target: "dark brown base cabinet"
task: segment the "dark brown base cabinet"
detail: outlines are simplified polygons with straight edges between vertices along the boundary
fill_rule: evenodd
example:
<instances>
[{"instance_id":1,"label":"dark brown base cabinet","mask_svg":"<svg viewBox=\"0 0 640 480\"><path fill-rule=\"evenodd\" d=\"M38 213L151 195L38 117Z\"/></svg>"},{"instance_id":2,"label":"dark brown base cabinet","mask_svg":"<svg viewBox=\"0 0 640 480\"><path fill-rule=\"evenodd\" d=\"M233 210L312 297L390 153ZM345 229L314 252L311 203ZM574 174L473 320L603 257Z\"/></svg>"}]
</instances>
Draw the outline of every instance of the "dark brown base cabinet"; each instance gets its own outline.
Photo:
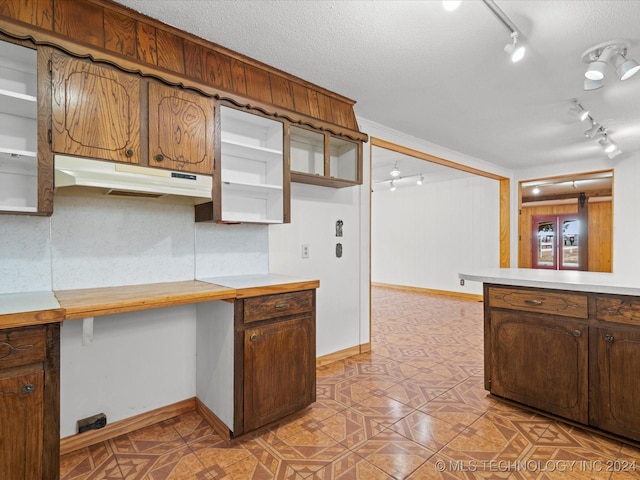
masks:
<instances>
[{"instance_id":1,"label":"dark brown base cabinet","mask_svg":"<svg viewBox=\"0 0 640 480\"><path fill-rule=\"evenodd\" d=\"M198 402L204 407L203 414L221 434L229 438L235 438L303 409L316 400L315 289L292 292L269 294L237 299L231 304L224 302L211 302L198 305L196 385Z\"/></svg>"},{"instance_id":2,"label":"dark brown base cabinet","mask_svg":"<svg viewBox=\"0 0 640 480\"><path fill-rule=\"evenodd\" d=\"M59 475L59 438L58 401L59 383L58 378L59 352L58 348L59 324L52 324L44 326L28 327L0 330L0 479L29 480L56 479Z\"/></svg>"},{"instance_id":3,"label":"dark brown base cabinet","mask_svg":"<svg viewBox=\"0 0 640 480\"><path fill-rule=\"evenodd\" d=\"M485 387L493 394L540 410L631 439L640 441L640 410L637 405L640 393L640 297L611 295L484 284L485 314Z\"/></svg>"}]
</instances>

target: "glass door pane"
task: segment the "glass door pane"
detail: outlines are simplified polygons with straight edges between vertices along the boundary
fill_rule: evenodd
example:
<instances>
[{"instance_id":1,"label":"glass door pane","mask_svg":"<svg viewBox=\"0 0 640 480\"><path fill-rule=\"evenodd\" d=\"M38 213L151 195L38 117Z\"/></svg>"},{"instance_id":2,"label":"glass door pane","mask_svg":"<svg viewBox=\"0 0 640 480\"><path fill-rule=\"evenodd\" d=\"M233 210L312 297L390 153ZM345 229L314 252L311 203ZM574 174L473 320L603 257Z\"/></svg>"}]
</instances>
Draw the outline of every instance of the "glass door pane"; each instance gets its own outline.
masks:
<instances>
[{"instance_id":1,"label":"glass door pane","mask_svg":"<svg viewBox=\"0 0 640 480\"><path fill-rule=\"evenodd\" d=\"M533 230L534 234L533 238L534 242L533 249L533 267L538 268L557 269L556 230L557 217L533 217Z\"/></svg>"},{"instance_id":2,"label":"glass door pane","mask_svg":"<svg viewBox=\"0 0 640 480\"><path fill-rule=\"evenodd\" d=\"M559 218L562 229L562 249L559 268L562 269L579 269L579 220L573 216L563 216Z\"/></svg>"}]
</instances>

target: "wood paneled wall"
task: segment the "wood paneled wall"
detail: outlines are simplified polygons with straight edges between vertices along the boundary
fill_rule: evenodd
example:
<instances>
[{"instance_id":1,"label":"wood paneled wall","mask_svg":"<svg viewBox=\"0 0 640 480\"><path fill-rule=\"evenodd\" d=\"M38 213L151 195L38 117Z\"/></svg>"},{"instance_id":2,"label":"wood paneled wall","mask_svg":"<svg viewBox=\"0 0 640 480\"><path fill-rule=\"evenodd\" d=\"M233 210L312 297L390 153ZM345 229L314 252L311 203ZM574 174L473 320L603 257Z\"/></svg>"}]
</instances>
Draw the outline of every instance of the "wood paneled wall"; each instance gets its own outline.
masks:
<instances>
[{"instance_id":1,"label":"wood paneled wall","mask_svg":"<svg viewBox=\"0 0 640 480\"><path fill-rule=\"evenodd\" d=\"M335 134L348 136L357 140L367 140L359 131L353 107L354 101L257 61L162 23L107 0L0 0L0 29L6 33L32 39L37 43L48 43L60 46L74 54L101 58L100 52L108 53L122 67L140 71L140 67L147 67L175 75L182 79L212 86L220 91L232 94L229 100L237 100L233 95L276 107L278 113L295 122L307 123L305 120L316 119L322 122L308 124L317 128L325 128ZM264 113L275 113L273 108ZM298 114L291 116L287 112Z\"/></svg>"},{"instance_id":2,"label":"wood paneled wall","mask_svg":"<svg viewBox=\"0 0 640 480\"><path fill-rule=\"evenodd\" d=\"M603 202L588 202L588 233L589 237L588 250L589 254L588 271L607 272L612 272L612 201ZM519 230L520 234L519 249L519 268L532 268L532 247L531 226L532 216L548 215L577 214L577 204L564 205L553 205L530 207L522 207L519 219Z\"/></svg>"}]
</instances>

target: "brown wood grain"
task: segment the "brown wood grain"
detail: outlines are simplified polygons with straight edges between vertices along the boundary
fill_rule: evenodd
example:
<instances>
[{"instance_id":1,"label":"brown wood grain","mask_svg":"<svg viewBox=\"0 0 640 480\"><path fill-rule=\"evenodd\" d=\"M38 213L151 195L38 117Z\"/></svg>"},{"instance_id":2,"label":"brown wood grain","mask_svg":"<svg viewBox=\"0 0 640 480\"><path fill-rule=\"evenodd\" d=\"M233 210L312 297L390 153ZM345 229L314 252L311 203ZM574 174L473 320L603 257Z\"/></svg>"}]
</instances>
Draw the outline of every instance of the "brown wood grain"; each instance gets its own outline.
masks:
<instances>
[{"instance_id":1,"label":"brown wood grain","mask_svg":"<svg viewBox=\"0 0 640 480\"><path fill-rule=\"evenodd\" d=\"M137 163L139 159L140 131L140 80L137 75L127 74L106 66L101 66L90 61L77 59L55 52L52 56L52 147L55 152L130 163ZM130 149L131 155L127 154Z\"/></svg>"},{"instance_id":2,"label":"brown wood grain","mask_svg":"<svg viewBox=\"0 0 640 480\"><path fill-rule=\"evenodd\" d=\"M65 319L74 319L156 308L160 308L193 303L235 298L235 289L224 287L194 280L173 282L138 285L55 291L54 293L65 313Z\"/></svg>"},{"instance_id":3,"label":"brown wood grain","mask_svg":"<svg viewBox=\"0 0 640 480\"><path fill-rule=\"evenodd\" d=\"M189 77L201 81L206 80L205 70L205 48L199 44L185 39L184 44L185 74Z\"/></svg>"},{"instance_id":4,"label":"brown wood grain","mask_svg":"<svg viewBox=\"0 0 640 480\"><path fill-rule=\"evenodd\" d=\"M290 110L294 110L295 106L294 101L292 83L287 79L275 74L270 74L271 91L273 103L277 105Z\"/></svg>"},{"instance_id":5,"label":"brown wood grain","mask_svg":"<svg viewBox=\"0 0 640 480\"><path fill-rule=\"evenodd\" d=\"M105 9L104 16L105 42L104 47L111 51L130 58L137 58L136 37L136 21L132 18L109 9Z\"/></svg>"},{"instance_id":6,"label":"brown wood grain","mask_svg":"<svg viewBox=\"0 0 640 480\"><path fill-rule=\"evenodd\" d=\"M299 112L305 115L311 116L312 114L310 103L309 94L309 90L307 87L296 82L292 82L292 89L294 100L294 109Z\"/></svg>"},{"instance_id":7,"label":"brown wood grain","mask_svg":"<svg viewBox=\"0 0 640 480\"><path fill-rule=\"evenodd\" d=\"M245 65L247 95L253 98L269 103L273 103L271 93L269 74L267 71L262 70L250 65Z\"/></svg>"},{"instance_id":8,"label":"brown wood grain","mask_svg":"<svg viewBox=\"0 0 640 480\"><path fill-rule=\"evenodd\" d=\"M156 28L146 23L138 21L136 24L136 45L137 57L139 61L153 65L158 65L158 58L156 36Z\"/></svg>"},{"instance_id":9,"label":"brown wood grain","mask_svg":"<svg viewBox=\"0 0 640 480\"><path fill-rule=\"evenodd\" d=\"M54 322L61 322L64 318L64 311L61 309L50 309L52 310L47 310L28 312L23 312L1 315L0 316L0 328L8 328L29 326L46 324Z\"/></svg>"},{"instance_id":10,"label":"brown wood grain","mask_svg":"<svg viewBox=\"0 0 640 480\"><path fill-rule=\"evenodd\" d=\"M244 299L244 312L243 317L245 323L249 323L289 315L312 312L313 307L313 290L269 295Z\"/></svg>"},{"instance_id":11,"label":"brown wood grain","mask_svg":"<svg viewBox=\"0 0 640 480\"><path fill-rule=\"evenodd\" d=\"M241 95L246 95L247 93L246 80L245 67L244 63L236 59L232 59L231 66L231 71L232 83L234 91L235 92Z\"/></svg>"},{"instance_id":12,"label":"brown wood grain","mask_svg":"<svg viewBox=\"0 0 640 480\"><path fill-rule=\"evenodd\" d=\"M37 75L39 80L37 84L38 115L37 119L38 149L38 212L48 215L53 214L54 180L53 155L49 143L48 134L51 123L51 82L48 81L49 77L48 63L52 49L49 47L38 47L37 68ZM48 79L43 82L42 79Z\"/></svg>"},{"instance_id":13,"label":"brown wood grain","mask_svg":"<svg viewBox=\"0 0 640 480\"><path fill-rule=\"evenodd\" d=\"M233 86L231 72L231 59L217 52L209 50L205 52L205 80L222 89L228 91L233 91Z\"/></svg>"},{"instance_id":14,"label":"brown wood grain","mask_svg":"<svg viewBox=\"0 0 640 480\"><path fill-rule=\"evenodd\" d=\"M236 294L236 298L244 298L281 293L294 292L304 290L319 288L320 282L317 280L313 280L309 281L303 281L291 283L272 285L252 287L242 288L237 289Z\"/></svg>"},{"instance_id":15,"label":"brown wood grain","mask_svg":"<svg viewBox=\"0 0 640 480\"><path fill-rule=\"evenodd\" d=\"M214 103L212 98L206 97L193 92L184 91L155 82L151 82L149 88L149 166L172 169L211 175L213 170L214 125L213 121Z\"/></svg>"},{"instance_id":16,"label":"brown wood grain","mask_svg":"<svg viewBox=\"0 0 640 480\"><path fill-rule=\"evenodd\" d=\"M51 31L53 28L53 0L0 0L0 15L41 28Z\"/></svg>"},{"instance_id":17,"label":"brown wood grain","mask_svg":"<svg viewBox=\"0 0 640 480\"><path fill-rule=\"evenodd\" d=\"M488 297L489 305L493 308L500 308L523 311L585 319L588 318L588 298L586 294L580 293L557 292L527 289L519 289L493 287L489 288Z\"/></svg>"},{"instance_id":18,"label":"brown wood grain","mask_svg":"<svg viewBox=\"0 0 640 480\"><path fill-rule=\"evenodd\" d=\"M6 479L37 480L42 480L42 444L43 422L43 373L41 369L39 372L1 379L0 384L0 436L3 440L3 447L0 453L0 478ZM22 388L26 385L32 385L35 390L30 393L24 393Z\"/></svg>"},{"instance_id":19,"label":"brown wood grain","mask_svg":"<svg viewBox=\"0 0 640 480\"><path fill-rule=\"evenodd\" d=\"M23 328L9 329L0 330L0 369L31 363L40 362L45 359L46 349L46 331L44 326Z\"/></svg>"},{"instance_id":20,"label":"brown wood grain","mask_svg":"<svg viewBox=\"0 0 640 480\"><path fill-rule=\"evenodd\" d=\"M332 111L331 98L323 93L317 91L318 112L318 116L322 119L333 123L333 116Z\"/></svg>"},{"instance_id":21,"label":"brown wood grain","mask_svg":"<svg viewBox=\"0 0 640 480\"><path fill-rule=\"evenodd\" d=\"M60 471L60 456L59 452L60 436L60 333L61 323L51 323L46 326L47 355L44 364L45 375L44 379L43 438L43 462L42 479L56 479Z\"/></svg>"},{"instance_id":22,"label":"brown wood grain","mask_svg":"<svg viewBox=\"0 0 640 480\"><path fill-rule=\"evenodd\" d=\"M54 31L59 34L67 37L79 42L93 45L99 47L104 47L104 32L103 7L92 4L85 0L55 0L54 5Z\"/></svg>"},{"instance_id":23,"label":"brown wood grain","mask_svg":"<svg viewBox=\"0 0 640 480\"><path fill-rule=\"evenodd\" d=\"M183 38L161 29L156 30L157 52L157 64L158 66L179 74L185 74L185 68L183 44Z\"/></svg>"}]
</instances>

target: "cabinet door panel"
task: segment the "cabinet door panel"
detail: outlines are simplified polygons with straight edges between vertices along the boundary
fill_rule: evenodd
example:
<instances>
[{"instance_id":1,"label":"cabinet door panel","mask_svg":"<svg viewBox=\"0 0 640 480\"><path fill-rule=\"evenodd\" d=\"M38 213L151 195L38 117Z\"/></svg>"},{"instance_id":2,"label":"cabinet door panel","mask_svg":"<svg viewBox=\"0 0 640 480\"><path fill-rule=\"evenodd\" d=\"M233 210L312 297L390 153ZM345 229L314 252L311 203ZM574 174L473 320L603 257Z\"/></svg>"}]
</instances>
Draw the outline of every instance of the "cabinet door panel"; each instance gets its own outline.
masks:
<instances>
[{"instance_id":1,"label":"cabinet door panel","mask_svg":"<svg viewBox=\"0 0 640 480\"><path fill-rule=\"evenodd\" d=\"M55 152L130 163L138 163L139 155L140 118L140 80L136 75L123 73L113 69L97 65L89 61L76 59L56 53L52 54L52 145Z\"/></svg>"},{"instance_id":2,"label":"cabinet door panel","mask_svg":"<svg viewBox=\"0 0 640 480\"><path fill-rule=\"evenodd\" d=\"M41 480L42 454L43 408L42 404L43 394L43 371L30 374L0 379L0 445L0 478L16 480Z\"/></svg>"},{"instance_id":3,"label":"cabinet door panel","mask_svg":"<svg viewBox=\"0 0 640 480\"><path fill-rule=\"evenodd\" d=\"M640 410L637 405L640 396L640 332L633 329L597 328L593 327L591 335L592 351L597 357L597 367L592 370L592 382L590 418L590 423L605 430L635 439L640 441Z\"/></svg>"},{"instance_id":4,"label":"cabinet door panel","mask_svg":"<svg viewBox=\"0 0 640 480\"><path fill-rule=\"evenodd\" d=\"M588 412L588 329L585 325L568 321L557 317L545 318L532 314L491 311L491 393L517 401L586 424Z\"/></svg>"},{"instance_id":5,"label":"cabinet door panel","mask_svg":"<svg viewBox=\"0 0 640 480\"><path fill-rule=\"evenodd\" d=\"M315 337L312 317L279 322L257 328L247 329L244 333L244 430L249 431L303 408L312 402L315 394Z\"/></svg>"},{"instance_id":6,"label":"cabinet door panel","mask_svg":"<svg viewBox=\"0 0 640 480\"><path fill-rule=\"evenodd\" d=\"M149 166L213 175L213 147L214 129L213 124L214 100L192 92L187 92L180 90L176 87L170 87L152 82L149 86Z\"/></svg>"}]
</instances>

